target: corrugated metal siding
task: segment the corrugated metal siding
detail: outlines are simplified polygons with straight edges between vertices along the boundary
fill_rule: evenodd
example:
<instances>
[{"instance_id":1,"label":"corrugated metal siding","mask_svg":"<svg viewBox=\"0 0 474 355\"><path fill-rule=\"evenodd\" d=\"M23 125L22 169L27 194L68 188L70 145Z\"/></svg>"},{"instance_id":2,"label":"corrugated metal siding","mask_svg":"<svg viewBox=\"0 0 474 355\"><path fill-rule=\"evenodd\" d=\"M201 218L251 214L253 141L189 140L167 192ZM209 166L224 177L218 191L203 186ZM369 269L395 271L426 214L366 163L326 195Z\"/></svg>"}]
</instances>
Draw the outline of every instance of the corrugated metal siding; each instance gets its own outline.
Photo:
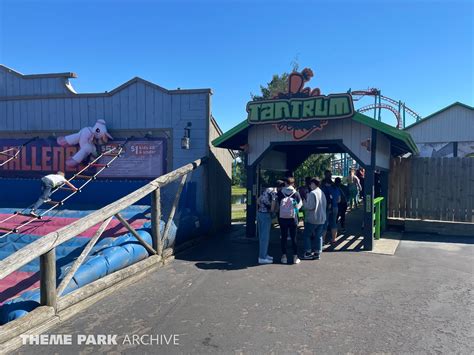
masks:
<instances>
[{"instance_id":1,"label":"corrugated metal siding","mask_svg":"<svg viewBox=\"0 0 474 355\"><path fill-rule=\"evenodd\" d=\"M416 143L432 143L451 142L474 141L474 111L461 106L453 106L453 107L434 116L425 121L405 130L410 133Z\"/></svg>"},{"instance_id":2,"label":"corrugated metal siding","mask_svg":"<svg viewBox=\"0 0 474 355\"><path fill-rule=\"evenodd\" d=\"M366 164L370 164L370 153L366 148L361 145L361 142L371 137L371 128L349 119L343 119L341 120L330 120L323 130L314 132L304 140L306 141L317 140L338 140L345 136L343 143ZM260 125L249 128L249 165L253 164L270 145L273 142L290 142L295 141L290 133L278 132L273 125Z\"/></svg>"}]
</instances>

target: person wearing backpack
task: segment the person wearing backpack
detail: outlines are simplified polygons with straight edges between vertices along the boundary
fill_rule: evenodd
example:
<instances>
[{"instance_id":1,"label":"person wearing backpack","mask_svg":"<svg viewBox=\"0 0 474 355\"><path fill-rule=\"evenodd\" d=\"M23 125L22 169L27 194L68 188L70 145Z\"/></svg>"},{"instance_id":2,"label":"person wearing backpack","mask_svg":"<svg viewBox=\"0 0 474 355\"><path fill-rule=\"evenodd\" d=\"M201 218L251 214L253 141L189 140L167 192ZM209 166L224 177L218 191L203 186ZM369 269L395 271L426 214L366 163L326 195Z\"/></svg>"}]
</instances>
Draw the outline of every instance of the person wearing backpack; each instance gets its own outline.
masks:
<instances>
[{"instance_id":1,"label":"person wearing backpack","mask_svg":"<svg viewBox=\"0 0 474 355\"><path fill-rule=\"evenodd\" d=\"M303 260L319 260L322 252L322 238L325 231L326 215L326 199L325 195L319 187L321 182L315 178L310 179L310 187L311 191L307 195L306 199L303 200L303 206L305 213L304 243L305 252L303 256Z\"/></svg>"},{"instance_id":2,"label":"person wearing backpack","mask_svg":"<svg viewBox=\"0 0 474 355\"><path fill-rule=\"evenodd\" d=\"M286 264L288 263L287 252L287 237L290 235L293 253L293 263L296 264L300 263L297 253L296 234L298 222L298 212L302 205L301 197L294 187L294 178L288 178L286 182L286 186L282 188L278 198L279 214L278 212L281 235L281 253L282 251L281 263Z\"/></svg>"}]
</instances>

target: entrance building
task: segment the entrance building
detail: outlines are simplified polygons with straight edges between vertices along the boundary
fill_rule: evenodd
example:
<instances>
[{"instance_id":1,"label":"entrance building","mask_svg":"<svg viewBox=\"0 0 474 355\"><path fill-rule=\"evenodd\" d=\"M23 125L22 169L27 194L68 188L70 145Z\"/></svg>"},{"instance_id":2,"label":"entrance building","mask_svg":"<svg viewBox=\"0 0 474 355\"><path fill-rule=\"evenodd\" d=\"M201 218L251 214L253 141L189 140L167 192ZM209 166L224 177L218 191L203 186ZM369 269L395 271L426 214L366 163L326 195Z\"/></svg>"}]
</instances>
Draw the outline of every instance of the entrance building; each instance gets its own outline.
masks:
<instances>
[{"instance_id":1,"label":"entrance building","mask_svg":"<svg viewBox=\"0 0 474 355\"><path fill-rule=\"evenodd\" d=\"M295 72L290 74L288 92L279 94L270 100L252 101L247 104L248 118L212 142L215 147L245 151L247 175L247 204L246 231L247 237L256 237L256 201L260 188L258 184L259 169L295 171L311 154L334 153L348 153L361 167L365 168L364 225L363 233L365 250L372 250L374 223L373 218L375 173L380 173L381 195L388 200L388 177L391 158L410 153L417 153L417 147L408 133L354 111L351 94L340 94L322 95L318 89L303 88L305 82L312 77L311 69L305 69L300 73Z\"/></svg>"}]
</instances>

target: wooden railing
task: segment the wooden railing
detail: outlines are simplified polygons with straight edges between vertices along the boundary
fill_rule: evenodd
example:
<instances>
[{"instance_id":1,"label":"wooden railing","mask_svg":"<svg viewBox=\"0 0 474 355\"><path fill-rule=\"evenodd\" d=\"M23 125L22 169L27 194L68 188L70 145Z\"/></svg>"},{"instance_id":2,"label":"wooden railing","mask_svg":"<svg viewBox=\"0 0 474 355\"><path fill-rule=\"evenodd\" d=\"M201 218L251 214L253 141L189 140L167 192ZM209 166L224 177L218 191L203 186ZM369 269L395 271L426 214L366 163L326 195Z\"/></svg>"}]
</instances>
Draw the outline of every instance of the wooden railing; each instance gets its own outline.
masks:
<instances>
[{"instance_id":1,"label":"wooden railing","mask_svg":"<svg viewBox=\"0 0 474 355\"><path fill-rule=\"evenodd\" d=\"M140 244L144 246L150 254L157 256L154 258L161 261L164 253L163 246L166 242L171 225L177 208L181 193L189 173L196 169L206 162L206 158L202 158L164 175L154 180L126 196L56 231L52 232L29 244L0 262L0 279L2 279L30 262L36 258L40 257L40 285L41 305L52 307L56 312L58 300L76 272L109 224L113 217L117 218L128 231L133 234ZM101 222L101 225L84 249L58 287L56 283L56 263L55 248L65 242L94 226ZM143 240L137 232L122 216L119 212L151 194L151 223L152 245ZM163 236L160 235L161 205L160 198L160 188L180 178L181 179L172 208L164 228Z\"/></svg>"}]
</instances>

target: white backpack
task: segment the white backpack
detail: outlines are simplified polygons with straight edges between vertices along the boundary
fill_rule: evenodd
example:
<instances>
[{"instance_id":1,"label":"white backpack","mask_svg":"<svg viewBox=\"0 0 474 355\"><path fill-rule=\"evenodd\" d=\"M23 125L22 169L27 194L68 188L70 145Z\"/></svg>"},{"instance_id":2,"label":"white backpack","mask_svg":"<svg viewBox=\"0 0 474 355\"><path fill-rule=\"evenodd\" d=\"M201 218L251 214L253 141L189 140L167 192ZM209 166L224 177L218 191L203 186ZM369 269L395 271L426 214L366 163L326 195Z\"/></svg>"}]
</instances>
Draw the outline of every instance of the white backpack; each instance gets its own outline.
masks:
<instances>
[{"instance_id":1,"label":"white backpack","mask_svg":"<svg viewBox=\"0 0 474 355\"><path fill-rule=\"evenodd\" d=\"M296 217L296 210L294 202L295 201L293 197L294 193L289 196L284 197L281 201L280 203L280 207L279 216L281 218L287 219L291 219Z\"/></svg>"}]
</instances>

